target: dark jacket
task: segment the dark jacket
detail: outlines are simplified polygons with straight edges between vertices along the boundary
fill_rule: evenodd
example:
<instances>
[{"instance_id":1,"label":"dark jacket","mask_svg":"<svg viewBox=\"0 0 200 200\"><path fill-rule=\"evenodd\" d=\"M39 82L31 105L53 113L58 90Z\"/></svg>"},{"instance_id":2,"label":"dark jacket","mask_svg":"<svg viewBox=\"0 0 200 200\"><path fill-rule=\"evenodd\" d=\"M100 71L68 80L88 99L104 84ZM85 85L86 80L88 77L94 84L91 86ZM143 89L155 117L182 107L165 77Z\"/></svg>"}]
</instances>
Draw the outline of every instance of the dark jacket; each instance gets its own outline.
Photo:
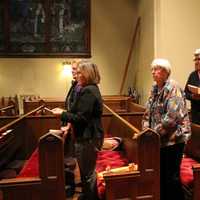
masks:
<instances>
[{"instance_id":1,"label":"dark jacket","mask_svg":"<svg viewBox=\"0 0 200 200\"><path fill-rule=\"evenodd\" d=\"M72 105L75 98L75 86L77 85L77 81L72 81L71 86L67 94L65 101L65 109L69 111L70 110Z\"/></svg>"},{"instance_id":2,"label":"dark jacket","mask_svg":"<svg viewBox=\"0 0 200 200\"><path fill-rule=\"evenodd\" d=\"M185 89L186 98L191 101L191 110L192 118L192 122L200 124L200 100L198 100L192 99L192 94L187 87L188 83L189 84L200 87L200 80L198 74L198 72L197 71L193 71L189 76L189 77L186 84Z\"/></svg>"},{"instance_id":3,"label":"dark jacket","mask_svg":"<svg viewBox=\"0 0 200 200\"><path fill-rule=\"evenodd\" d=\"M97 85L88 85L84 87L83 87L79 93L75 95L75 98L72 104L71 109L71 110L67 112L63 112L61 119L63 121L72 123L74 132L76 139L83 139L102 138L103 136L103 130L101 120L101 118L103 110L103 104L101 95L99 89Z\"/></svg>"}]
</instances>

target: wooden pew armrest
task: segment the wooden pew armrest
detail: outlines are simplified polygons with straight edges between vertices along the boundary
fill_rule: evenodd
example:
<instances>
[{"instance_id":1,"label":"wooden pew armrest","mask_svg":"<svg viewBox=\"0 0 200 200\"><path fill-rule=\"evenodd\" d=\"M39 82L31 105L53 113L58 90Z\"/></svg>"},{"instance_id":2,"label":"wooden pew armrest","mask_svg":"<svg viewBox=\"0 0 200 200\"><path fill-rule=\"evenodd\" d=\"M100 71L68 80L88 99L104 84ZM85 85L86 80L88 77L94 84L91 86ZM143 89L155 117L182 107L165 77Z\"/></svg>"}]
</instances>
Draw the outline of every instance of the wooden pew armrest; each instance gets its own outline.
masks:
<instances>
[{"instance_id":1,"label":"wooden pew armrest","mask_svg":"<svg viewBox=\"0 0 200 200\"><path fill-rule=\"evenodd\" d=\"M200 163L196 164L193 164L192 169L193 167L193 171L200 171Z\"/></svg>"},{"instance_id":2,"label":"wooden pew armrest","mask_svg":"<svg viewBox=\"0 0 200 200\"><path fill-rule=\"evenodd\" d=\"M128 178L134 179L132 178L140 176L140 171L134 170L136 171L126 172L122 172L112 173L114 172L110 173L107 173L103 175L103 176L105 180L105 182L117 180L123 179L123 181L126 179L130 179Z\"/></svg>"},{"instance_id":3,"label":"wooden pew armrest","mask_svg":"<svg viewBox=\"0 0 200 200\"><path fill-rule=\"evenodd\" d=\"M24 178L25 177L21 178L17 178L5 179L0 180L0 188L9 188L18 186L22 185L20 186L26 186L24 185L28 186L31 185L29 186L36 185L41 185L41 181L42 182L40 178L38 177L30 177Z\"/></svg>"},{"instance_id":4,"label":"wooden pew armrest","mask_svg":"<svg viewBox=\"0 0 200 200\"><path fill-rule=\"evenodd\" d=\"M200 189L199 191L200 185L200 163L196 164L192 164L194 165L192 166L194 179L193 184L193 200L199 200L200 198Z\"/></svg>"}]
</instances>

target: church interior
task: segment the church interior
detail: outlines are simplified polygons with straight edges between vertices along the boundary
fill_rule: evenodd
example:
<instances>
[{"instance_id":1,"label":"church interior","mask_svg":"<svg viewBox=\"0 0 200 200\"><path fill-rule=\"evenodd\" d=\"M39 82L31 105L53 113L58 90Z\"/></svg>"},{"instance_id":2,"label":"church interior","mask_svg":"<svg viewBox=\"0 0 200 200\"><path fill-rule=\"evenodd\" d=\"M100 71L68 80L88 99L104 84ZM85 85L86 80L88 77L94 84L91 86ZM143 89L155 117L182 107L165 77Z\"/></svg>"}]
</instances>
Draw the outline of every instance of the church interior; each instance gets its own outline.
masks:
<instances>
[{"instance_id":1,"label":"church interior","mask_svg":"<svg viewBox=\"0 0 200 200\"><path fill-rule=\"evenodd\" d=\"M66 95L70 88L72 79L70 68L73 61L79 59L88 59L96 63L100 71L101 79L99 86L103 100L103 108L102 121L104 133L113 139L106 141L103 151L99 153L96 165L98 194L100 200L160 200L160 138L156 132L150 129L142 130L142 120L145 110L145 106L153 81L151 74L151 63L154 58L167 58L171 63L172 69L171 76L184 89L188 76L194 69L193 56L195 49L200 48L200 43L199 39L200 29L198 25L200 1L196 0L186 1L177 0L173 1L159 0L84 0L89 4L89 22L86 39L89 44L86 53L80 54L60 53L31 54L23 55L23 53L13 55L3 51L0 44L0 200L41 200L45 199L72 200L78 200L81 190L80 172L77 166L67 162L64 155L68 150L69 146L65 142L69 136L63 134L60 130L61 122L59 116L53 114L52 109L59 108L64 109ZM182 187L184 192L185 200L200 200L200 125L191 123L192 134L185 148L180 172ZM75 32L76 26L69 25L69 15L59 22L59 28L52 31L59 32L58 37L63 37L64 31ZM39 6L34 9L36 14L34 20L39 20L38 15L42 15L41 22L45 19L45 13ZM75 192L72 196L69 189L71 176L75 176ZM39 29L33 21L33 37L39 41ZM1 37L6 26L1 20L0 25L4 25L4 29L0 28L0 42L5 42ZM2 6L8 5L0 3L0 9L4 15L0 13L0 17L6 15ZM61 0L54 0L56 7L60 5ZM60 23L65 23L66 29L62 29ZM187 107L190 111L191 105L187 99ZM69 0L68 3L81 0ZM45 2L53 2L53 0L48 0ZM45 30L50 30L47 26Z\"/></svg>"}]
</instances>

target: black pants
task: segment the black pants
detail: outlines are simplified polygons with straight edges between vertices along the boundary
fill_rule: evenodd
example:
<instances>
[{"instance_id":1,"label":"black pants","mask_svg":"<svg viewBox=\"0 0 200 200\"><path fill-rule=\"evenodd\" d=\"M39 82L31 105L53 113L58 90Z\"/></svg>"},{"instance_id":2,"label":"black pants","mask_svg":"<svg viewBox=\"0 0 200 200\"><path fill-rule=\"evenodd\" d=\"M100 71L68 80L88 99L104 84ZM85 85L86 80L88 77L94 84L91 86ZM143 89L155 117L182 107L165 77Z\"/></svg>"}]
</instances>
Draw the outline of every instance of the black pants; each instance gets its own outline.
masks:
<instances>
[{"instance_id":1,"label":"black pants","mask_svg":"<svg viewBox=\"0 0 200 200\"><path fill-rule=\"evenodd\" d=\"M191 112L192 122L196 124L199 124L200 126L200 112L198 110L194 109L192 109Z\"/></svg>"},{"instance_id":2,"label":"black pants","mask_svg":"<svg viewBox=\"0 0 200 200\"><path fill-rule=\"evenodd\" d=\"M101 139L95 140L96 139L92 139L90 140L80 140L76 141L75 146L75 152L79 167L80 171L81 178L82 184L82 189L83 191L82 196L84 200L97 200L98 198L97 191L96 178L96 174L95 170L96 164L97 154L99 147L99 141L101 144Z\"/></svg>"},{"instance_id":3,"label":"black pants","mask_svg":"<svg viewBox=\"0 0 200 200\"><path fill-rule=\"evenodd\" d=\"M66 179L65 177L66 195L68 197L69 197L73 195L75 191L75 177L74 170L76 166L75 155L75 148L73 139L71 133L69 133L66 138L64 148L64 163L65 171L64 171Z\"/></svg>"},{"instance_id":4,"label":"black pants","mask_svg":"<svg viewBox=\"0 0 200 200\"><path fill-rule=\"evenodd\" d=\"M161 200L184 200L184 196L181 183L180 180L180 166L183 154L184 147L184 143L179 143L181 144L177 144L161 148L160 159L160 184Z\"/></svg>"}]
</instances>

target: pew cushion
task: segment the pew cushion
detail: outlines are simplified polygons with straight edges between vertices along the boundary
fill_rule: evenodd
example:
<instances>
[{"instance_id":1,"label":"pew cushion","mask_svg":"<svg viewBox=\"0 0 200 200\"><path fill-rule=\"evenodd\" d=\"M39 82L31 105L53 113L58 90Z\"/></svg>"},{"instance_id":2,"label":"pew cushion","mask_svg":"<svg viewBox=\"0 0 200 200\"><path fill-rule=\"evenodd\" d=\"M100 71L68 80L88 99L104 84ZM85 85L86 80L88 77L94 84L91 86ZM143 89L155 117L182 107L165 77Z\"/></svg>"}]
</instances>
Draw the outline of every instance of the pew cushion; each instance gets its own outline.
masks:
<instances>
[{"instance_id":1,"label":"pew cushion","mask_svg":"<svg viewBox=\"0 0 200 200\"><path fill-rule=\"evenodd\" d=\"M23 167L18 176L19 177L38 177L39 175L39 156L38 149L36 149L32 154L30 158L26 161Z\"/></svg>"},{"instance_id":2,"label":"pew cushion","mask_svg":"<svg viewBox=\"0 0 200 200\"><path fill-rule=\"evenodd\" d=\"M180 176L182 184L189 187L192 186L193 180L193 173L192 168L193 164L199 163L197 161L189 157L185 156L184 156L181 163L180 170Z\"/></svg>"},{"instance_id":3,"label":"pew cushion","mask_svg":"<svg viewBox=\"0 0 200 200\"><path fill-rule=\"evenodd\" d=\"M108 168L111 169L124 166L128 164L128 161L121 152L117 151L105 150L103 150L99 152L98 153L96 165L96 172L98 173L104 171ZM97 178L97 182L98 194L100 199L103 199L105 194L105 183L103 179Z\"/></svg>"},{"instance_id":4,"label":"pew cushion","mask_svg":"<svg viewBox=\"0 0 200 200\"><path fill-rule=\"evenodd\" d=\"M119 137L106 137L108 138L104 138L103 144L102 146L102 150L116 150L120 145L122 141L123 140Z\"/></svg>"}]
</instances>

